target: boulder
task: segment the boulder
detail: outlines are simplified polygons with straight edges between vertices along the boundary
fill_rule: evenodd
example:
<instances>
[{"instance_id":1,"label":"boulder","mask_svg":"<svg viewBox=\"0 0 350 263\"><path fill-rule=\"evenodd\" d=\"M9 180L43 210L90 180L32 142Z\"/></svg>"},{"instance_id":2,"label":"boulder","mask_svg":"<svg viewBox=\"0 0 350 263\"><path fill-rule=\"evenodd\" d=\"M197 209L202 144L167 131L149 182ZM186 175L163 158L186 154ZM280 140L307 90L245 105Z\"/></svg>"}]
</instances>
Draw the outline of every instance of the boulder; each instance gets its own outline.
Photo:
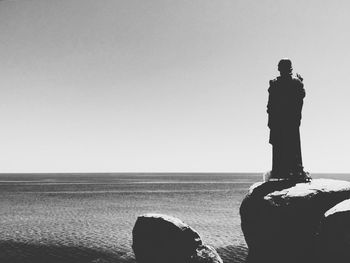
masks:
<instances>
[{"instance_id":1,"label":"boulder","mask_svg":"<svg viewBox=\"0 0 350 263\"><path fill-rule=\"evenodd\" d=\"M203 245L201 238L197 232L179 219L165 215L157 214L147 214L138 217L138 218L133 229L133 245L132 245L136 259L138 263L214 263L222 263L222 260L212 247Z\"/></svg>"},{"instance_id":2,"label":"boulder","mask_svg":"<svg viewBox=\"0 0 350 263\"><path fill-rule=\"evenodd\" d=\"M350 199L347 199L328 210L324 215L321 221L319 233L318 238L318 248L320 257L318 262L329 262L346 263L350 261Z\"/></svg>"},{"instance_id":3,"label":"boulder","mask_svg":"<svg viewBox=\"0 0 350 263\"><path fill-rule=\"evenodd\" d=\"M325 179L315 179L308 182L299 183L295 181L287 180L262 182L252 185L240 208L241 222L241 226L249 249L248 262L309 262L315 262L316 239L322 217L326 211L338 203L346 199L350 198L350 182L337 180Z\"/></svg>"},{"instance_id":4,"label":"boulder","mask_svg":"<svg viewBox=\"0 0 350 263\"><path fill-rule=\"evenodd\" d=\"M192 256L190 262L188 263L223 263L222 259L221 258L214 248L208 245L203 245L196 249L196 253Z\"/></svg>"}]
</instances>

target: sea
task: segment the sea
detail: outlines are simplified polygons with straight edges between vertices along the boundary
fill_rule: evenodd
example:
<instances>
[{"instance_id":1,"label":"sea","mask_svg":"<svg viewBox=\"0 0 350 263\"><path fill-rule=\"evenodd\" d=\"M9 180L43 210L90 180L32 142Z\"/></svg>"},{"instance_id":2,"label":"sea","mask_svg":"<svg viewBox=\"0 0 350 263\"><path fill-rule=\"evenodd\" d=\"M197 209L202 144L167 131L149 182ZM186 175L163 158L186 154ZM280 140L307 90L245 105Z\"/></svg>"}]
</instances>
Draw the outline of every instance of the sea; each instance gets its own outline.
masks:
<instances>
[{"instance_id":1,"label":"sea","mask_svg":"<svg viewBox=\"0 0 350 263\"><path fill-rule=\"evenodd\" d=\"M0 262L23 263L37 263L41 262L56 263L116 263L136 263L132 248L132 230L138 216L149 213L158 213L177 217L195 229L200 235L204 243L214 247L225 263L244 262L248 251L240 225L239 207L249 188L255 182L262 181L262 174L258 173L144 173L81 173L69 174L0 174ZM337 179L350 180L350 174L320 174L311 176Z\"/></svg>"}]
</instances>

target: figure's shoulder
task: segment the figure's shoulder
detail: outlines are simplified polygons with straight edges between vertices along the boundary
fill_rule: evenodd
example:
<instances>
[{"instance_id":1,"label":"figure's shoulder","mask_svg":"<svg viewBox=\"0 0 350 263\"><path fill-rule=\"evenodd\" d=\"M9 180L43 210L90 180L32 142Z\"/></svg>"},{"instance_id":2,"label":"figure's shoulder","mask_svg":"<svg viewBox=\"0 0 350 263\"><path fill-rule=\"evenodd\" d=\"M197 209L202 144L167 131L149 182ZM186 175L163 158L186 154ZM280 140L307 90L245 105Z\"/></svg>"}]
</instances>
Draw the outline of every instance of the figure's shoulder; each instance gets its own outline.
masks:
<instances>
[{"instance_id":1,"label":"figure's shoulder","mask_svg":"<svg viewBox=\"0 0 350 263\"><path fill-rule=\"evenodd\" d=\"M280 77L276 77L276 78L269 80L269 82L270 84L275 83L277 83L279 78Z\"/></svg>"},{"instance_id":2,"label":"figure's shoulder","mask_svg":"<svg viewBox=\"0 0 350 263\"><path fill-rule=\"evenodd\" d=\"M269 80L269 86L268 91L270 94L274 92L272 91L275 90L276 84L276 79L271 79L273 80Z\"/></svg>"},{"instance_id":3,"label":"figure's shoulder","mask_svg":"<svg viewBox=\"0 0 350 263\"><path fill-rule=\"evenodd\" d=\"M273 92L273 93L277 92L278 88L277 88L279 85L279 77L276 77L276 78L269 80L269 86L268 91L269 93Z\"/></svg>"},{"instance_id":4,"label":"figure's shoulder","mask_svg":"<svg viewBox=\"0 0 350 263\"><path fill-rule=\"evenodd\" d=\"M305 93L304 85L302 81L303 81L303 79L298 77L293 77L292 80L293 78L294 86L295 86L298 93L302 98L305 97L306 91Z\"/></svg>"},{"instance_id":5,"label":"figure's shoulder","mask_svg":"<svg viewBox=\"0 0 350 263\"><path fill-rule=\"evenodd\" d=\"M304 85L302 81L303 80L297 77L294 77L293 75L292 80L298 87L303 87Z\"/></svg>"},{"instance_id":6,"label":"figure's shoulder","mask_svg":"<svg viewBox=\"0 0 350 263\"><path fill-rule=\"evenodd\" d=\"M269 81L270 88L273 87L275 87L278 81L278 77L275 78L270 80Z\"/></svg>"}]
</instances>

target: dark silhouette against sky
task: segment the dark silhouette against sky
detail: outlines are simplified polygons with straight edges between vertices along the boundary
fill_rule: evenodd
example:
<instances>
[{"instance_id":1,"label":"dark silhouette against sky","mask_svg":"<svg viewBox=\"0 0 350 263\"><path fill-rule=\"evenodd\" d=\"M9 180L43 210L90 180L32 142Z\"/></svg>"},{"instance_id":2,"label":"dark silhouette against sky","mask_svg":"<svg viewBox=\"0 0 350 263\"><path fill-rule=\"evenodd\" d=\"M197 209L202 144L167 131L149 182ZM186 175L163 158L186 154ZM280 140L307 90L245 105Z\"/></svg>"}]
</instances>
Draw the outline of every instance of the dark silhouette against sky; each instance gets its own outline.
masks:
<instances>
[{"instance_id":1,"label":"dark silhouette against sky","mask_svg":"<svg viewBox=\"0 0 350 263\"><path fill-rule=\"evenodd\" d=\"M266 141L267 135L266 122L267 78L279 74L274 66L281 57L291 57L294 67L303 73L307 94L303 111L302 145L304 166L311 172L348 172L350 168L348 159L350 126L349 120L350 75L348 71L350 36L348 32L350 3L346 1L300 1L186 0L116 1L68 0L56 1L33 0L29 1L0 1L0 55L1 59L0 100L1 135L0 140L0 172L93 172L130 171L254 172L269 171L271 161L270 148Z\"/></svg>"},{"instance_id":2,"label":"dark silhouette against sky","mask_svg":"<svg viewBox=\"0 0 350 263\"><path fill-rule=\"evenodd\" d=\"M305 91L303 83L303 78L299 75L296 77L293 76L292 60L284 58L280 60L278 64L278 71L280 72L280 76L270 81L270 86L268 90L269 96L267 108L268 116L268 126L270 129L270 138L269 142L273 145L273 154L272 177L290 177L289 174L292 173L295 177L303 175L303 170L301 150L300 134L299 127L301 122L302 114L303 100L305 96Z\"/></svg>"}]
</instances>

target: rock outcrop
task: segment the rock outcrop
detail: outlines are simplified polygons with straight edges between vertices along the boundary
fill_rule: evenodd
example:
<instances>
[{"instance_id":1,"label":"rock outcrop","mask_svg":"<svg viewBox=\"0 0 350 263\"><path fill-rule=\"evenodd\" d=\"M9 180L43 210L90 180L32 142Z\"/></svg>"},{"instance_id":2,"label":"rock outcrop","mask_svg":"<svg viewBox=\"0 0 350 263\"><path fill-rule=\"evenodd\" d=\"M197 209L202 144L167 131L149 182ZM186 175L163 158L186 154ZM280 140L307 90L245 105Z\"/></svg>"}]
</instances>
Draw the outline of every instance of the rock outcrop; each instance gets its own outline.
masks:
<instances>
[{"instance_id":1,"label":"rock outcrop","mask_svg":"<svg viewBox=\"0 0 350 263\"><path fill-rule=\"evenodd\" d=\"M318 238L319 258L319 262L329 262L346 263L350 261L350 199L347 199L333 207L325 213L323 219L322 217Z\"/></svg>"},{"instance_id":2,"label":"rock outcrop","mask_svg":"<svg viewBox=\"0 0 350 263\"><path fill-rule=\"evenodd\" d=\"M256 183L249 190L248 194L243 201L240 208L241 220L242 229L249 249L248 260L249 263L262 262L267 262L271 263L278 262L316 262L319 258L317 255L318 245L317 238L320 227L320 223L326 211L343 200L350 198L350 182L327 179L314 179L309 182L299 183L287 180L277 181L270 181L263 183Z\"/></svg>"},{"instance_id":3,"label":"rock outcrop","mask_svg":"<svg viewBox=\"0 0 350 263\"><path fill-rule=\"evenodd\" d=\"M222 259L221 258L214 248L208 245L202 245L196 249L196 253L193 255L192 256L190 261L188 262L191 263L223 263Z\"/></svg>"},{"instance_id":4,"label":"rock outcrop","mask_svg":"<svg viewBox=\"0 0 350 263\"><path fill-rule=\"evenodd\" d=\"M132 245L136 259L138 263L214 263L223 263L220 257L216 252L214 248L204 245L198 233L189 226L178 219L173 217L157 214L148 214L137 217L138 218L133 229L133 245Z\"/></svg>"}]
</instances>

